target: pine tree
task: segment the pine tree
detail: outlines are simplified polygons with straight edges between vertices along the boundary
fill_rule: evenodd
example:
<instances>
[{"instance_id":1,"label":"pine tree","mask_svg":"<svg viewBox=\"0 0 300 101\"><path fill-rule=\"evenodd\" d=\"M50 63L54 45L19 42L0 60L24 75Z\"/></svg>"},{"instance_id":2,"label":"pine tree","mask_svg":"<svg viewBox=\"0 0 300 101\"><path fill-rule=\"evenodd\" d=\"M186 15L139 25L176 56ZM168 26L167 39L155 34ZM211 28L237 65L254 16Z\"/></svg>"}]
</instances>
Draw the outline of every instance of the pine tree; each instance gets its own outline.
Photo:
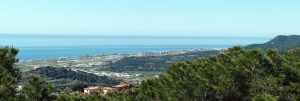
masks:
<instances>
[{"instance_id":1,"label":"pine tree","mask_svg":"<svg viewBox=\"0 0 300 101\"><path fill-rule=\"evenodd\" d=\"M18 54L18 49L11 47L0 47L0 101L9 101L14 100L17 92L16 90L16 86L19 80L20 80L21 74L19 70L19 69L16 68L14 64L15 63L19 60L16 59L17 52Z\"/></svg>"},{"instance_id":2,"label":"pine tree","mask_svg":"<svg viewBox=\"0 0 300 101\"><path fill-rule=\"evenodd\" d=\"M45 79L37 75L36 75L34 76L33 76L29 82L23 87L22 91L21 96L23 96L24 100L27 101L48 101L52 100L50 95L52 88L51 84L48 83L44 80Z\"/></svg>"}]
</instances>

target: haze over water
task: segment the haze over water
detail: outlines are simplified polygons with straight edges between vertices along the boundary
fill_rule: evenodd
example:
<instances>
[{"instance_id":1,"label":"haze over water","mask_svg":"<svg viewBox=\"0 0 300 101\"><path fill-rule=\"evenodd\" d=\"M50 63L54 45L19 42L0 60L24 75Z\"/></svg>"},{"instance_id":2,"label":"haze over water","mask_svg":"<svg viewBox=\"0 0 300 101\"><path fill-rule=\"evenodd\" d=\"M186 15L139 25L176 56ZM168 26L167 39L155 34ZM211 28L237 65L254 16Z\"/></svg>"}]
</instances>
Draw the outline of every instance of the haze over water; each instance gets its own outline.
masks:
<instances>
[{"instance_id":1,"label":"haze over water","mask_svg":"<svg viewBox=\"0 0 300 101\"><path fill-rule=\"evenodd\" d=\"M225 48L230 47L236 45L246 45L256 43L263 43L271 39L270 38L260 37L252 38L254 37L186 37L148 36L82 36L65 36L53 35L49 36L29 35L6 35L2 34L0 37L0 45L7 45L16 47L20 49L20 54L19 52L18 58L22 60L39 59L46 59L62 57L69 57L91 55L97 55L106 54L121 53L144 52L152 51L171 50L187 49L198 48Z\"/></svg>"}]
</instances>

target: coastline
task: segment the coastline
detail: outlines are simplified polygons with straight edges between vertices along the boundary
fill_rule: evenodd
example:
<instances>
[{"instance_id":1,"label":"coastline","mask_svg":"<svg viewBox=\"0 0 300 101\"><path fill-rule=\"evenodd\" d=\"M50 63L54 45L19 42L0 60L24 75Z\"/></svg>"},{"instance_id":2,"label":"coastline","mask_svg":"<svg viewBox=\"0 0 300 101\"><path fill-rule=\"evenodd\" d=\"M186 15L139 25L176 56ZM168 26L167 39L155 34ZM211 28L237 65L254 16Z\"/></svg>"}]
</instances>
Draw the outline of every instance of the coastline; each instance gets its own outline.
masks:
<instances>
[{"instance_id":1,"label":"coastline","mask_svg":"<svg viewBox=\"0 0 300 101\"><path fill-rule=\"evenodd\" d=\"M182 54L191 52L204 51L211 51L216 50L220 51L222 50L226 50L226 48L193 48L189 49L182 49L172 50L152 51L139 52L121 53L105 54L95 55L91 55L81 56L67 57L63 57L48 59L43 59L25 60L21 60L17 63L17 67L19 67L23 71L33 70L40 67L52 66L55 67L74 68L100 68L106 65L106 64L115 62L122 59L126 57L134 57L153 56L158 56L171 55Z\"/></svg>"}]
</instances>

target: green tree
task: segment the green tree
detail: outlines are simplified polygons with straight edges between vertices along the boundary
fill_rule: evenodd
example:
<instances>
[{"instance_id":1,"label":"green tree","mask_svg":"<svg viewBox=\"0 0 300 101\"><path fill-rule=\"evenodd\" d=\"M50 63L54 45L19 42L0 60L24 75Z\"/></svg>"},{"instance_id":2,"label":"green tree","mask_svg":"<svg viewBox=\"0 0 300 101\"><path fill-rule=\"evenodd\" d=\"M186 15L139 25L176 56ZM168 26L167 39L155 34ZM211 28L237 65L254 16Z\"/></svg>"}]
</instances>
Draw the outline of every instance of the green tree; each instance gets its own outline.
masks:
<instances>
[{"instance_id":1,"label":"green tree","mask_svg":"<svg viewBox=\"0 0 300 101\"><path fill-rule=\"evenodd\" d=\"M51 84L47 83L42 77L36 75L34 76L33 76L29 82L23 87L21 95L24 99L26 101L48 101L52 100L50 95L52 88Z\"/></svg>"},{"instance_id":2,"label":"green tree","mask_svg":"<svg viewBox=\"0 0 300 101\"><path fill-rule=\"evenodd\" d=\"M277 101L277 99L276 98L269 94L263 93L259 93L261 94L257 94L257 95L253 97L251 101Z\"/></svg>"},{"instance_id":3,"label":"green tree","mask_svg":"<svg viewBox=\"0 0 300 101\"><path fill-rule=\"evenodd\" d=\"M15 99L16 93L16 86L19 80L20 80L21 74L19 70L20 69L15 68L14 63L15 63L19 60L16 59L17 52L18 54L18 49L11 47L0 47L0 101L10 101L14 99Z\"/></svg>"},{"instance_id":4,"label":"green tree","mask_svg":"<svg viewBox=\"0 0 300 101\"><path fill-rule=\"evenodd\" d=\"M85 94L76 92L74 93L64 94L60 95L58 99L55 101L110 101L105 97L100 94L102 93L99 93ZM116 100L119 101L121 100Z\"/></svg>"}]
</instances>

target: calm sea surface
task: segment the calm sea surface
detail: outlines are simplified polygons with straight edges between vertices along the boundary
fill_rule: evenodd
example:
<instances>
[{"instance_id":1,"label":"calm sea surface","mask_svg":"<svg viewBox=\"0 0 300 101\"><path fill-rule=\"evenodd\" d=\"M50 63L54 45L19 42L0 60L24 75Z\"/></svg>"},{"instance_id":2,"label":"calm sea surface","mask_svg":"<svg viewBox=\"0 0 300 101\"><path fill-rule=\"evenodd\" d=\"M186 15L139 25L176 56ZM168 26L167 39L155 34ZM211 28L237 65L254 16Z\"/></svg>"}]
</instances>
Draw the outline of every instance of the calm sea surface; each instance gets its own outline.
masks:
<instances>
[{"instance_id":1,"label":"calm sea surface","mask_svg":"<svg viewBox=\"0 0 300 101\"><path fill-rule=\"evenodd\" d=\"M130 36L47 36L25 35L0 35L0 46L6 45L13 46L19 48L20 52L18 58L22 60L39 59L45 59L62 57L85 56L86 54L91 55L109 54L116 53L121 53L142 52L149 51L172 50L184 49L197 48L225 48L237 45L242 45L242 46L255 43L264 43L272 38L253 38L241 37L237 38L223 37L152 37L154 36L149 37L143 36L144 37Z\"/></svg>"}]
</instances>

